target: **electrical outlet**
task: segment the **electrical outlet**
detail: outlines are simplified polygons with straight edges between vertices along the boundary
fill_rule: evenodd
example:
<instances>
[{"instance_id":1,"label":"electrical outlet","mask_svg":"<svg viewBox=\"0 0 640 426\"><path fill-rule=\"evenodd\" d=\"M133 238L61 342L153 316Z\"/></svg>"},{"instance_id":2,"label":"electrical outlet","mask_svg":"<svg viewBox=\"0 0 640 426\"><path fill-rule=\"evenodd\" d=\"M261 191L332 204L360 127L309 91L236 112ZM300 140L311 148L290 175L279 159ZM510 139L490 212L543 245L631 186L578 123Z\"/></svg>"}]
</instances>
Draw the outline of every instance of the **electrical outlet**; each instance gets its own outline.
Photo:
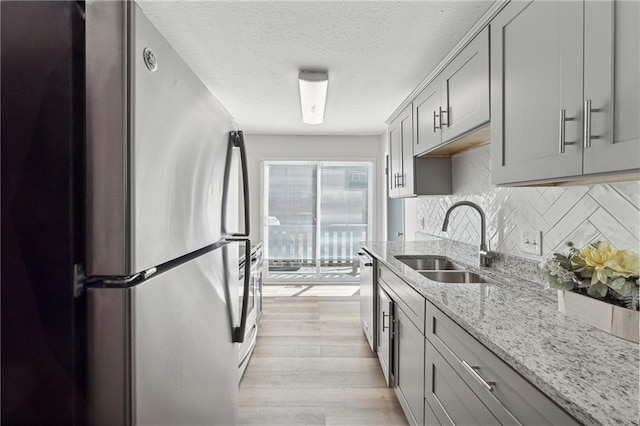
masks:
<instances>
[{"instance_id":1,"label":"electrical outlet","mask_svg":"<svg viewBox=\"0 0 640 426\"><path fill-rule=\"evenodd\" d=\"M539 255L543 254L542 253L542 231L521 231L520 250L523 252Z\"/></svg>"}]
</instances>

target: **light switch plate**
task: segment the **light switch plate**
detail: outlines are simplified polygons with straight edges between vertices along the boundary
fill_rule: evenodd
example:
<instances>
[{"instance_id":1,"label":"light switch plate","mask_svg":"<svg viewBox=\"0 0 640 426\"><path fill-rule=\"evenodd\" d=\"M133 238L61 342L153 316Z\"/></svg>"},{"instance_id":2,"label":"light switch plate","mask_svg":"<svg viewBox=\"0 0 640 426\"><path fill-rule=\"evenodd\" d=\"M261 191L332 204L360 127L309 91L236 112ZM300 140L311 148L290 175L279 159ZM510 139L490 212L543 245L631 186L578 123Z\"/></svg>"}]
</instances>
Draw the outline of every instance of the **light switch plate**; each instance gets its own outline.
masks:
<instances>
[{"instance_id":1,"label":"light switch plate","mask_svg":"<svg viewBox=\"0 0 640 426\"><path fill-rule=\"evenodd\" d=\"M540 255L542 254L542 231L521 231L520 248L522 252Z\"/></svg>"}]
</instances>

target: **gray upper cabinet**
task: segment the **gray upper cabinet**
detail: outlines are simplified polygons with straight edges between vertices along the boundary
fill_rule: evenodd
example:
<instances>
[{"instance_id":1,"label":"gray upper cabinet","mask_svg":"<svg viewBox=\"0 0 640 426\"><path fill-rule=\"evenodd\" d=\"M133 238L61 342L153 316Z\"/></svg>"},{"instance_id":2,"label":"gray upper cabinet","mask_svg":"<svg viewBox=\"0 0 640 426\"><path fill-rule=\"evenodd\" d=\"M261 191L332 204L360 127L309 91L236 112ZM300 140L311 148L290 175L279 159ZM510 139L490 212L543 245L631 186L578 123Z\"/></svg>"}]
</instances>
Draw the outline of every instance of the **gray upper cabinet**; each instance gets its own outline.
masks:
<instances>
[{"instance_id":1,"label":"gray upper cabinet","mask_svg":"<svg viewBox=\"0 0 640 426\"><path fill-rule=\"evenodd\" d=\"M509 3L491 23L491 143L492 183L497 184L513 184L538 181L561 181L593 173L632 170L640 167L640 154L638 114L640 94L638 88L638 2L617 2L607 1L567 2L531 1ZM588 100L591 106L590 115L585 109Z\"/></svg>"},{"instance_id":2,"label":"gray upper cabinet","mask_svg":"<svg viewBox=\"0 0 640 426\"><path fill-rule=\"evenodd\" d=\"M399 197L401 187L399 183L399 179L402 173L402 147L401 132L398 118L389 126L388 132L389 142L389 161L390 165L389 172L389 197Z\"/></svg>"},{"instance_id":3,"label":"gray upper cabinet","mask_svg":"<svg viewBox=\"0 0 640 426\"><path fill-rule=\"evenodd\" d=\"M389 194L391 198L416 196L417 195L442 195L451 194L452 189L451 174L451 162L449 158L427 158L423 159L414 157L414 139L413 108L411 104L389 125L389 151L390 155Z\"/></svg>"},{"instance_id":4,"label":"gray upper cabinet","mask_svg":"<svg viewBox=\"0 0 640 426\"><path fill-rule=\"evenodd\" d=\"M475 37L440 74L442 96L444 104L443 109L440 113L440 126L442 130L442 142L448 142L488 122L490 118L489 81L489 27L487 27Z\"/></svg>"},{"instance_id":5,"label":"gray upper cabinet","mask_svg":"<svg viewBox=\"0 0 640 426\"><path fill-rule=\"evenodd\" d=\"M407 196L415 194L413 148L413 120L412 107L408 106L405 110L399 117L399 122L402 151L402 170L399 177L399 182L400 186L399 191L399 196Z\"/></svg>"},{"instance_id":6,"label":"gray upper cabinet","mask_svg":"<svg viewBox=\"0 0 640 426\"><path fill-rule=\"evenodd\" d=\"M640 168L640 1L586 1L585 8L584 106L586 119L584 141L584 173L612 172Z\"/></svg>"},{"instance_id":7,"label":"gray upper cabinet","mask_svg":"<svg viewBox=\"0 0 640 426\"><path fill-rule=\"evenodd\" d=\"M420 93L413 102L415 122L415 136L414 152L419 155L437 146L442 142L441 133L440 111L442 108L442 103L440 87L440 80L437 78L424 89Z\"/></svg>"},{"instance_id":8,"label":"gray upper cabinet","mask_svg":"<svg viewBox=\"0 0 640 426\"><path fill-rule=\"evenodd\" d=\"M414 151L416 155L424 154L453 141L488 122L490 118L489 83L489 27L483 30L444 68L440 74L423 89L413 102L415 127L415 138Z\"/></svg>"},{"instance_id":9,"label":"gray upper cabinet","mask_svg":"<svg viewBox=\"0 0 640 426\"><path fill-rule=\"evenodd\" d=\"M492 135L491 155L493 183L500 184L546 178L558 178L582 174L582 150L580 145L582 97L582 18L583 4L579 2L561 2L533 1L529 2L510 2L491 23Z\"/></svg>"}]
</instances>

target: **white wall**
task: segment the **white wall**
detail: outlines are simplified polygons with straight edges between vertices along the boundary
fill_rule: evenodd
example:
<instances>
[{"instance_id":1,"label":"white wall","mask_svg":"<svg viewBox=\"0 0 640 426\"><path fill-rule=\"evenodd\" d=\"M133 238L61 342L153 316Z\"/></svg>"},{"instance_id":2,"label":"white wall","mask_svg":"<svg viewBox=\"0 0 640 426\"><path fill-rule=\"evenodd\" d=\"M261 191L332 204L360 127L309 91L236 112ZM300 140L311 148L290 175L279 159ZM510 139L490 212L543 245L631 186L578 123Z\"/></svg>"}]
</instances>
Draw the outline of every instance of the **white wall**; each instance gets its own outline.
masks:
<instances>
[{"instance_id":1,"label":"white wall","mask_svg":"<svg viewBox=\"0 0 640 426\"><path fill-rule=\"evenodd\" d=\"M426 235L436 235L475 245L479 242L480 219L478 213L468 208L460 208L452 214L447 234L441 232L442 221L447 208L456 201L469 200L481 205L487 215L487 232L492 250L534 259L541 257L520 251L521 232L542 232L543 256L558 251L564 251L565 241L571 241L577 246L583 246L593 241L607 239L617 248L638 251L640 243L640 181L609 184L581 185L561 187L497 187L490 184L490 150L489 145L456 155L452 159L453 195L441 197L433 196L418 198L412 212L405 212L405 220L413 222L407 228L416 228L415 239L421 239ZM424 217L424 229L420 226ZM407 239L413 239L407 232Z\"/></svg>"},{"instance_id":2,"label":"white wall","mask_svg":"<svg viewBox=\"0 0 640 426\"><path fill-rule=\"evenodd\" d=\"M375 187L374 186L373 239L384 235L382 225L382 215L377 213L382 212L383 200L381 193L384 183L384 159L380 148L381 142L379 135L367 136L311 136L245 135L249 177L251 192L251 235L253 239L264 240L261 219L264 215L261 197L264 183L261 166L261 162L272 160L302 160L325 161L337 160L356 161L372 161L374 165Z\"/></svg>"}]
</instances>

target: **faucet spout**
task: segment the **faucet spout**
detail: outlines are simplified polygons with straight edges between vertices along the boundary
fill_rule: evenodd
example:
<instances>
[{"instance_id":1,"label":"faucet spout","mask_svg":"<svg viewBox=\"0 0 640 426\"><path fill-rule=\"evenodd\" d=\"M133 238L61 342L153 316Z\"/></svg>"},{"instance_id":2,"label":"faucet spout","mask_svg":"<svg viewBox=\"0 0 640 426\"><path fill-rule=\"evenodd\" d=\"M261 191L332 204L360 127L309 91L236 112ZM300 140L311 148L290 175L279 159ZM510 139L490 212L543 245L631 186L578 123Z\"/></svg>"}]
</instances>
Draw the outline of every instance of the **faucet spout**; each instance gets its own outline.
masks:
<instances>
[{"instance_id":1,"label":"faucet spout","mask_svg":"<svg viewBox=\"0 0 640 426\"><path fill-rule=\"evenodd\" d=\"M480 258L479 260L480 266L490 266L490 260L495 257L495 253L488 251L486 241L486 217L484 212L480 206L475 203L468 201L459 201L450 206L445 215L442 228L442 232L446 232L448 227L450 215L453 210L461 206L467 206L473 208L479 213L481 221L480 240L480 245L479 250Z\"/></svg>"}]
</instances>

